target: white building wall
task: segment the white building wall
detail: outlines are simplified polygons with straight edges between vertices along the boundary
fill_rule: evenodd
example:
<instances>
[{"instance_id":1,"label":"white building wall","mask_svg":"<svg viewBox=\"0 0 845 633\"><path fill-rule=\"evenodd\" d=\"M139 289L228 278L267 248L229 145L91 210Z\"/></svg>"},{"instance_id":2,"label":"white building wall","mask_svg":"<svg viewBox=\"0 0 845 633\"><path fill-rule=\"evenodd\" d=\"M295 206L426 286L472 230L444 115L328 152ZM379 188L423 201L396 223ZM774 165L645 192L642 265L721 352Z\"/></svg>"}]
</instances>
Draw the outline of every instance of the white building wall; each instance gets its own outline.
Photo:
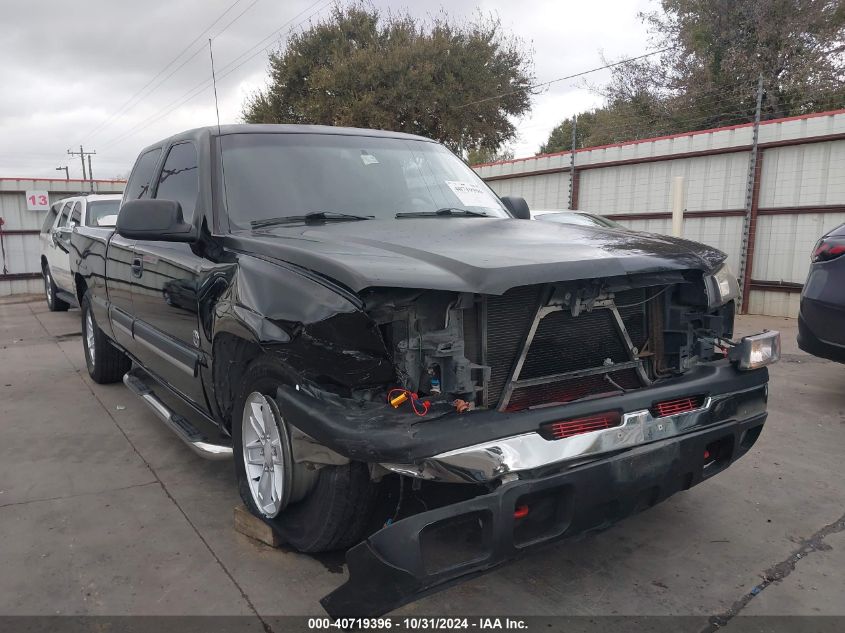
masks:
<instances>
[{"instance_id":1,"label":"white building wall","mask_svg":"<svg viewBox=\"0 0 845 633\"><path fill-rule=\"evenodd\" d=\"M579 174L579 210L602 214L650 213L671 211L673 179L678 176L684 176L684 206L687 211L738 209L743 208L748 160L748 153L727 154L584 170Z\"/></svg>"},{"instance_id":2,"label":"white building wall","mask_svg":"<svg viewBox=\"0 0 845 633\"><path fill-rule=\"evenodd\" d=\"M760 204L761 208L845 204L845 141L839 140L806 145L797 145L766 150L762 168L762 181L765 185L760 192Z\"/></svg>"},{"instance_id":3,"label":"white building wall","mask_svg":"<svg viewBox=\"0 0 845 633\"><path fill-rule=\"evenodd\" d=\"M759 280L804 283L809 270L811 251L820 236L831 229L845 222L845 205L842 213L821 213L794 215L763 215L758 218L757 229L757 241L752 268L752 279Z\"/></svg>"}]
</instances>

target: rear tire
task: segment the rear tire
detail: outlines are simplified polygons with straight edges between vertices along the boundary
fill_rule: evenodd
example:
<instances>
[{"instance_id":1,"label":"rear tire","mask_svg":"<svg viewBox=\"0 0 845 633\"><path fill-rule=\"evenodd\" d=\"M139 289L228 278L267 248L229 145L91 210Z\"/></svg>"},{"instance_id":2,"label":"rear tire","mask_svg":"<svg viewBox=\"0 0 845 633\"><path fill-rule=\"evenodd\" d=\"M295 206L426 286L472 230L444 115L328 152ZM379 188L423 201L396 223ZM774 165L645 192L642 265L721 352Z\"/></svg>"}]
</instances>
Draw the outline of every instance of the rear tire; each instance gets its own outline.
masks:
<instances>
[{"instance_id":1,"label":"rear tire","mask_svg":"<svg viewBox=\"0 0 845 633\"><path fill-rule=\"evenodd\" d=\"M96 324L91 306L90 293L86 291L81 304L83 345L88 372L91 378L99 384L107 384L119 382L123 376L131 367L131 361L123 352L116 348Z\"/></svg>"},{"instance_id":2,"label":"rear tire","mask_svg":"<svg viewBox=\"0 0 845 633\"><path fill-rule=\"evenodd\" d=\"M57 296L57 290L48 266L45 265L42 272L43 276L47 303L49 310L55 312L60 312L67 311L69 307L69 304Z\"/></svg>"},{"instance_id":3,"label":"rear tire","mask_svg":"<svg viewBox=\"0 0 845 633\"><path fill-rule=\"evenodd\" d=\"M243 501L253 514L268 524L288 544L301 552L319 552L347 548L365 538L378 497L378 486L371 481L368 465L356 461L342 466L323 466L316 472L306 471L304 465L284 462L291 459L290 445L279 447L279 461L273 463L274 468L283 469L285 480L278 495L280 501L274 509L270 503L270 511L258 509L261 502L253 491L262 473L255 459L261 450L254 439L255 452L248 457L244 450L244 424L250 424L243 410L260 402L255 394L265 395L262 410L267 421L267 403L275 423L279 425L278 432L266 434L289 443L288 427L273 398L278 386L285 382L282 372L275 363L260 358L248 368L237 391L232 416L232 432L236 474L239 492ZM252 473L252 486L247 471L249 467ZM247 465L247 459L254 460Z\"/></svg>"}]
</instances>

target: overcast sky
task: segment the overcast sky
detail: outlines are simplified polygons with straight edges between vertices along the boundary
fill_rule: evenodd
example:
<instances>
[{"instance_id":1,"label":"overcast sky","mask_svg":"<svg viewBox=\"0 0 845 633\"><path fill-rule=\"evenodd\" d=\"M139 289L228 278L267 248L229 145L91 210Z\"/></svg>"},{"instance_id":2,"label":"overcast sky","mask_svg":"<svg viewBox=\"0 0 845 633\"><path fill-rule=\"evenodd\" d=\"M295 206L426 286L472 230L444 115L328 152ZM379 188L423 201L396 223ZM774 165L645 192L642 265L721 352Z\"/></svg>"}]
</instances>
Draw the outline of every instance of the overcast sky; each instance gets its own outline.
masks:
<instances>
[{"instance_id":1,"label":"overcast sky","mask_svg":"<svg viewBox=\"0 0 845 633\"><path fill-rule=\"evenodd\" d=\"M64 177L54 169L69 164L72 179L81 177L79 158L66 155L68 148L94 150L93 167L95 178L126 177L139 148L181 130L215 123L212 87L202 85L210 77L207 38L213 36L221 122L238 122L244 96L266 83L267 51L261 52L233 70L234 66L265 46L278 47L293 27L298 30L327 15L331 0L239 0L218 23L148 87L159 71L231 6L234 0L75 0L3 0L0 38L0 176ZM477 10L498 15L505 28L533 47L537 82L547 81L601 65L601 52L610 58L635 56L649 50L647 32L637 17L638 11L653 9L653 0L372 0L381 9L406 9L421 18L446 6L451 17L471 18ZM556 83L534 98L532 111L518 122L519 136L511 146L517 157L533 155L555 125L569 115L600 104L600 99L582 86L581 79ZM590 75L590 80L600 83L607 78L606 71ZM139 90L142 94L126 105Z\"/></svg>"}]
</instances>

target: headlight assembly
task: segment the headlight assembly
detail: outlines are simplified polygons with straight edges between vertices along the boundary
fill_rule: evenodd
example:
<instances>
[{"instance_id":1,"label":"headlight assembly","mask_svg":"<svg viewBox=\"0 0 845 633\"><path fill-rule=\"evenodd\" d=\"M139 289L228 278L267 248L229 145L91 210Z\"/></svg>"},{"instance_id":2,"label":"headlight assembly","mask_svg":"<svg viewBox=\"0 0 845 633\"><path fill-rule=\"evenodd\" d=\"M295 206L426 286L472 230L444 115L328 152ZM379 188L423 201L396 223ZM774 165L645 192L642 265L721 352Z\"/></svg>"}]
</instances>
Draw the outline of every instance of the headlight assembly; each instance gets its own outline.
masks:
<instances>
[{"instance_id":1,"label":"headlight assembly","mask_svg":"<svg viewBox=\"0 0 845 633\"><path fill-rule=\"evenodd\" d=\"M739 295L739 287L737 279L727 264L723 264L715 273L706 277L705 282L709 308L713 309L723 305L729 301L736 299Z\"/></svg>"}]
</instances>

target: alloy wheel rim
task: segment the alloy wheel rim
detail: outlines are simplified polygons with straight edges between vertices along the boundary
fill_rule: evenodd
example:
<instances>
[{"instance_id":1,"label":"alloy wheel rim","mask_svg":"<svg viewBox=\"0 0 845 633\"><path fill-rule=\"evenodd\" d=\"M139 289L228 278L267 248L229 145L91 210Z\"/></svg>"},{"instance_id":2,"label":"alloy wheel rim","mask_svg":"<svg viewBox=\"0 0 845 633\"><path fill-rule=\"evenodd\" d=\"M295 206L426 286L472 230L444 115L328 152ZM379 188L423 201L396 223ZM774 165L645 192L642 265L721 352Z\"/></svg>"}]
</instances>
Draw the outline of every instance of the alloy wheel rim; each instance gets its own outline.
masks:
<instances>
[{"instance_id":1,"label":"alloy wheel rim","mask_svg":"<svg viewBox=\"0 0 845 633\"><path fill-rule=\"evenodd\" d=\"M95 364L95 341L92 316L90 310L86 311L85 328L85 332L88 357L92 368Z\"/></svg>"},{"instance_id":2,"label":"alloy wheel rim","mask_svg":"<svg viewBox=\"0 0 845 633\"><path fill-rule=\"evenodd\" d=\"M277 410L263 394L254 391L247 397L244 407L242 422L242 437L243 459L247 479L254 504L265 517L273 518L282 510L286 502L288 482L285 469L290 465L285 463Z\"/></svg>"},{"instance_id":3,"label":"alloy wheel rim","mask_svg":"<svg viewBox=\"0 0 845 633\"><path fill-rule=\"evenodd\" d=\"M45 285L45 292L48 305L52 305L52 295L50 285L50 277L49 273L45 273L44 283Z\"/></svg>"}]
</instances>

